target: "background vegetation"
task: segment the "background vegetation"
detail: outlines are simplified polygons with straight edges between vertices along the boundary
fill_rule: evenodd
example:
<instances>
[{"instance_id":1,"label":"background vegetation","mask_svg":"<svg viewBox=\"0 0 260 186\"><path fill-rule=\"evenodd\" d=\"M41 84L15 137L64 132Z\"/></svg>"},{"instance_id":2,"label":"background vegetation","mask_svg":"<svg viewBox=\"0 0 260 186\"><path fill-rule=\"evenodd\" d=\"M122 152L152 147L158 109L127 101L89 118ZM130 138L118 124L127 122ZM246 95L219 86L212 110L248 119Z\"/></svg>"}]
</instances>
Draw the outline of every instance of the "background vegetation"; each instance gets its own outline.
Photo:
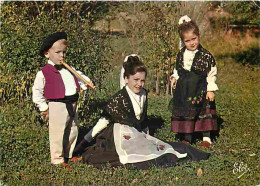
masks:
<instances>
[{"instance_id":1,"label":"background vegetation","mask_svg":"<svg viewBox=\"0 0 260 186\"><path fill-rule=\"evenodd\" d=\"M9 185L183 185L258 185L260 180L259 167L259 116L260 112L259 87L259 40L257 32L241 30L237 32L234 28L230 29L229 25L233 24L242 25L247 24L258 25L259 3L253 2L171 2L165 3L145 2L125 3L95 2L4 2L1 7L1 25L0 36L1 40L0 57L0 131L0 182ZM151 127L155 136L172 142L175 138L175 134L170 131L170 119L171 113L166 109L170 99L168 79L174 65L175 57L178 51L177 20L183 14L188 14L199 24L202 35L202 45L210 51L217 59L218 71L218 84L220 89L217 93L217 100L218 123L221 127L219 134L215 134L215 143L208 151L212 153L210 160L187 164L165 169L151 169L146 171L107 167L101 170L97 170L90 165L72 164L72 171L68 171L50 164L48 133L48 126L41 118L31 99L31 88L37 71L47 62L38 55L39 47L44 36L53 32L63 30L67 32L69 37L69 48L67 62L88 75L97 85L99 89L81 94L79 106L80 122L80 136L97 121L102 107L108 98L119 89L119 71L125 55L132 53L138 53L150 69L146 88L149 90L149 107L148 114L151 121ZM198 169L202 169L202 174L198 173Z\"/></svg>"}]
</instances>

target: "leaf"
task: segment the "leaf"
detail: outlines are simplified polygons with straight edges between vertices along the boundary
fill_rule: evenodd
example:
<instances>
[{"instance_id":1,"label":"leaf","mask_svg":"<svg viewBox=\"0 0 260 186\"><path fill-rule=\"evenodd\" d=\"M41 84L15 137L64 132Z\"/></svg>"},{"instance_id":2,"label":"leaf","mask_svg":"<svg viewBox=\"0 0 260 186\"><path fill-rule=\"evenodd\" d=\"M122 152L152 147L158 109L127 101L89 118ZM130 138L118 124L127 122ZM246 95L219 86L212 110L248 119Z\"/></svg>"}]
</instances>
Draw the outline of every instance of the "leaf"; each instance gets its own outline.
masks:
<instances>
[{"instance_id":1,"label":"leaf","mask_svg":"<svg viewBox=\"0 0 260 186\"><path fill-rule=\"evenodd\" d=\"M130 185L131 186L135 185L133 184L135 183L139 180L136 178L133 180L132 181Z\"/></svg>"},{"instance_id":2,"label":"leaf","mask_svg":"<svg viewBox=\"0 0 260 186\"><path fill-rule=\"evenodd\" d=\"M251 149L247 148L245 148L240 150L244 151L251 151Z\"/></svg>"},{"instance_id":3,"label":"leaf","mask_svg":"<svg viewBox=\"0 0 260 186\"><path fill-rule=\"evenodd\" d=\"M200 167L197 171L197 176L200 177L201 176L203 172L201 168Z\"/></svg>"}]
</instances>

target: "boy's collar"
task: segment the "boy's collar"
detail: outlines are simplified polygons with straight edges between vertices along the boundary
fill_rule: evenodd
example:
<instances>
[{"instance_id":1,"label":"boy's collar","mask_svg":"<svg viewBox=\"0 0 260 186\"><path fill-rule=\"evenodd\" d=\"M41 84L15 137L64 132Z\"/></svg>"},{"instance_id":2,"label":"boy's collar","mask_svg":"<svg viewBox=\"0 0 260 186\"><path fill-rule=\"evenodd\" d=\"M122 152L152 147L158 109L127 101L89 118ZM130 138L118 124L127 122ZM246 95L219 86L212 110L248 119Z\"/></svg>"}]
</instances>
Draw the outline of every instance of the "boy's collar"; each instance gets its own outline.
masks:
<instances>
[{"instance_id":1,"label":"boy's collar","mask_svg":"<svg viewBox=\"0 0 260 186\"><path fill-rule=\"evenodd\" d=\"M50 60L48 60L48 64L50 64L54 66L56 64Z\"/></svg>"}]
</instances>

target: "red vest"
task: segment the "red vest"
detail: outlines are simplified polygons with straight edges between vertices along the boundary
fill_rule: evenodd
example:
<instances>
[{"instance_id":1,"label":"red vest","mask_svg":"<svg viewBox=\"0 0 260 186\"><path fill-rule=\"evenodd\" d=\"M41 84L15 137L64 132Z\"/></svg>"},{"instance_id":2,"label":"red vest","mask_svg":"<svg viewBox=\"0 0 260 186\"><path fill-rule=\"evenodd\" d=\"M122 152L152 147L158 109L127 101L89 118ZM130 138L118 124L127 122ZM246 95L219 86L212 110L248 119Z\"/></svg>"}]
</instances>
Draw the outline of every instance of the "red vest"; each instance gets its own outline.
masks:
<instances>
[{"instance_id":1,"label":"red vest","mask_svg":"<svg viewBox=\"0 0 260 186\"><path fill-rule=\"evenodd\" d=\"M46 64L42 69L43 74L45 78L44 96L48 99L61 99L65 97L65 86L60 73L53 65L49 64ZM76 77L72 74L74 78L77 88L78 93L80 90L80 86Z\"/></svg>"}]
</instances>

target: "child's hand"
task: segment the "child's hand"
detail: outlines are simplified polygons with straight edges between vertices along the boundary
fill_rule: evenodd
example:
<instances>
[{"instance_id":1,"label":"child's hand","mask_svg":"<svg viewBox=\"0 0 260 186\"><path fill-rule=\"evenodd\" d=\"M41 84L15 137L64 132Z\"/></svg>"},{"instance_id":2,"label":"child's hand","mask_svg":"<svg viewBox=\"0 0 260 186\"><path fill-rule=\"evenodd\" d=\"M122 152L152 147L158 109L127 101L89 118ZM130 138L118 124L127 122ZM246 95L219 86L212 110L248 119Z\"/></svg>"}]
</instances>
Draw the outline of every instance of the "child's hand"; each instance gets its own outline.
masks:
<instances>
[{"instance_id":1,"label":"child's hand","mask_svg":"<svg viewBox=\"0 0 260 186\"><path fill-rule=\"evenodd\" d=\"M215 100L215 96L214 92L208 91L206 95L206 99L210 99L208 100L213 101Z\"/></svg>"},{"instance_id":2,"label":"child's hand","mask_svg":"<svg viewBox=\"0 0 260 186\"><path fill-rule=\"evenodd\" d=\"M41 116L48 121L49 119L49 109L48 109L45 111L41 112Z\"/></svg>"},{"instance_id":3,"label":"child's hand","mask_svg":"<svg viewBox=\"0 0 260 186\"><path fill-rule=\"evenodd\" d=\"M170 78L171 84L171 88L175 89L176 87L177 81L172 75Z\"/></svg>"}]
</instances>

